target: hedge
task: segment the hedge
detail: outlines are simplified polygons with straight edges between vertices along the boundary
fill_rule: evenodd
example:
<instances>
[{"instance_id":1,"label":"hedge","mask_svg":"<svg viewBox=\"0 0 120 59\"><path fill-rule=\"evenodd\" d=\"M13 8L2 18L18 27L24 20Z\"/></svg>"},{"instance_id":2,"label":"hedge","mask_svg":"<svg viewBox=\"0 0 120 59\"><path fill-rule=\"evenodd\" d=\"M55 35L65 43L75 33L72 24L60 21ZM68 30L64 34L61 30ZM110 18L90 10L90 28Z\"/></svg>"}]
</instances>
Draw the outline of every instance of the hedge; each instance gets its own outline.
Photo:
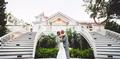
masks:
<instances>
[{"instance_id":1,"label":"hedge","mask_svg":"<svg viewBox=\"0 0 120 59\"><path fill-rule=\"evenodd\" d=\"M71 49L70 52L70 57L75 58L94 58L93 51L92 49L87 49L83 50L77 49Z\"/></svg>"},{"instance_id":2,"label":"hedge","mask_svg":"<svg viewBox=\"0 0 120 59\"><path fill-rule=\"evenodd\" d=\"M38 58L56 58L57 56L58 50L60 49L54 48L37 48L36 55L35 57Z\"/></svg>"}]
</instances>

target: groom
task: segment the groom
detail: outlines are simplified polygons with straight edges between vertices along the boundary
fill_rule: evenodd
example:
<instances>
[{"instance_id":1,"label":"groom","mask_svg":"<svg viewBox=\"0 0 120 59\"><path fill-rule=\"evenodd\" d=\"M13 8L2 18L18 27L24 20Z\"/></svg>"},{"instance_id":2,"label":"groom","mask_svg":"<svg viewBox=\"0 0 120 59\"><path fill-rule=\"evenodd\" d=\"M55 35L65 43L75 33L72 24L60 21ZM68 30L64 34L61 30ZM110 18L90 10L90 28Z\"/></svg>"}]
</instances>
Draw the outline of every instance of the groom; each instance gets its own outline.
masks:
<instances>
[{"instance_id":1,"label":"groom","mask_svg":"<svg viewBox=\"0 0 120 59\"><path fill-rule=\"evenodd\" d=\"M61 36L63 40L63 44L65 49L67 59L70 59L69 52L69 45L68 47L69 44L67 35L65 35L63 30L61 30Z\"/></svg>"}]
</instances>

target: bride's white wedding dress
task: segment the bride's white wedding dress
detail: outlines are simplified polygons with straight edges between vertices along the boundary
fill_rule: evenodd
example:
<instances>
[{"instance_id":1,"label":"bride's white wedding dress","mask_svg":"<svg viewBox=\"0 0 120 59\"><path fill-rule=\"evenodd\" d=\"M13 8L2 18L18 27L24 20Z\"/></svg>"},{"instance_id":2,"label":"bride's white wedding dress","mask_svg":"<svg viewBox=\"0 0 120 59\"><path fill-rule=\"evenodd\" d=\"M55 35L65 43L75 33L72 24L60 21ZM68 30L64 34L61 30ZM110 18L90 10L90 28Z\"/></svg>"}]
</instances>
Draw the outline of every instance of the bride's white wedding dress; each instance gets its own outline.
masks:
<instances>
[{"instance_id":1,"label":"bride's white wedding dress","mask_svg":"<svg viewBox=\"0 0 120 59\"><path fill-rule=\"evenodd\" d=\"M57 59L67 59L65 50L63 46L63 42L60 42L59 45L59 50L57 55Z\"/></svg>"}]
</instances>

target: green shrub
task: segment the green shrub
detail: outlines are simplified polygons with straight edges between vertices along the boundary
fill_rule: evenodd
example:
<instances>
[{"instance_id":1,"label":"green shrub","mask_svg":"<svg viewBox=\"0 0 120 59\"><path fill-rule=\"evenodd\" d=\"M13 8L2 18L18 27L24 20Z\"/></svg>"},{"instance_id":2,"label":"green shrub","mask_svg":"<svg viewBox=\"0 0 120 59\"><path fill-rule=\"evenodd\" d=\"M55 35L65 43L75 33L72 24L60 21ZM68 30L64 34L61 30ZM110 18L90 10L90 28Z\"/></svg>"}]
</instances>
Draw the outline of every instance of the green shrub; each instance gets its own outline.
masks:
<instances>
[{"instance_id":1,"label":"green shrub","mask_svg":"<svg viewBox=\"0 0 120 59\"><path fill-rule=\"evenodd\" d=\"M80 58L81 57L80 52L82 52L78 49L71 49L70 52L70 57L74 57L72 58L76 57L74 58Z\"/></svg>"},{"instance_id":2,"label":"green shrub","mask_svg":"<svg viewBox=\"0 0 120 59\"><path fill-rule=\"evenodd\" d=\"M91 49L79 50L81 49L71 49L70 52L70 57L75 58L93 58L94 57L93 52L93 50Z\"/></svg>"},{"instance_id":3,"label":"green shrub","mask_svg":"<svg viewBox=\"0 0 120 59\"><path fill-rule=\"evenodd\" d=\"M37 47L42 48L55 48L57 44L56 40L56 36L52 34L46 35L43 34L39 40L37 46Z\"/></svg>"},{"instance_id":4,"label":"green shrub","mask_svg":"<svg viewBox=\"0 0 120 59\"><path fill-rule=\"evenodd\" d=\"M10 31L6 28L8 27L2 26L0 25L0 37L1 37L9 32Z\"/></svg>"},{"instance_id":5,"label":"green shrub","mask_svg":"<svg viewBox=\"0 0 120 59\"><path fill-rule=\"evenodd\" d=\"M37 48L36 54L35 57L38 58L53 58L57 57L58 49L56 48Z\"/></svg>"}]
</instances>

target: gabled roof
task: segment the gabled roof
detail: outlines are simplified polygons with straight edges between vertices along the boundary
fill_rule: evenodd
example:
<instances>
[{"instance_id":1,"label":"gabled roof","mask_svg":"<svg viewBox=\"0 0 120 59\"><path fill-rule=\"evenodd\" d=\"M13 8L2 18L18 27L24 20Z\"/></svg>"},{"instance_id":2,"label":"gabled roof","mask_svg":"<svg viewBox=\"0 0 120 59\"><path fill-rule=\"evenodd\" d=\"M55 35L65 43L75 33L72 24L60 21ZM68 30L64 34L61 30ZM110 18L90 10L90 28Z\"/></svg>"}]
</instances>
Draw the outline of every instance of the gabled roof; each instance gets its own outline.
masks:
<instances>
[{"instance_id":1,"label":"gabled roof","mask_svg":"<svg viewBox=\"0 0 120 59\"><path fill-rule=\"evenodd\" d=\"M66 18L68 22L69 21L79 22L66 15L60 12L58 12L48 18L48 21L52 18L58 15L60 15Z\"/></svg>"}]
</instances>

